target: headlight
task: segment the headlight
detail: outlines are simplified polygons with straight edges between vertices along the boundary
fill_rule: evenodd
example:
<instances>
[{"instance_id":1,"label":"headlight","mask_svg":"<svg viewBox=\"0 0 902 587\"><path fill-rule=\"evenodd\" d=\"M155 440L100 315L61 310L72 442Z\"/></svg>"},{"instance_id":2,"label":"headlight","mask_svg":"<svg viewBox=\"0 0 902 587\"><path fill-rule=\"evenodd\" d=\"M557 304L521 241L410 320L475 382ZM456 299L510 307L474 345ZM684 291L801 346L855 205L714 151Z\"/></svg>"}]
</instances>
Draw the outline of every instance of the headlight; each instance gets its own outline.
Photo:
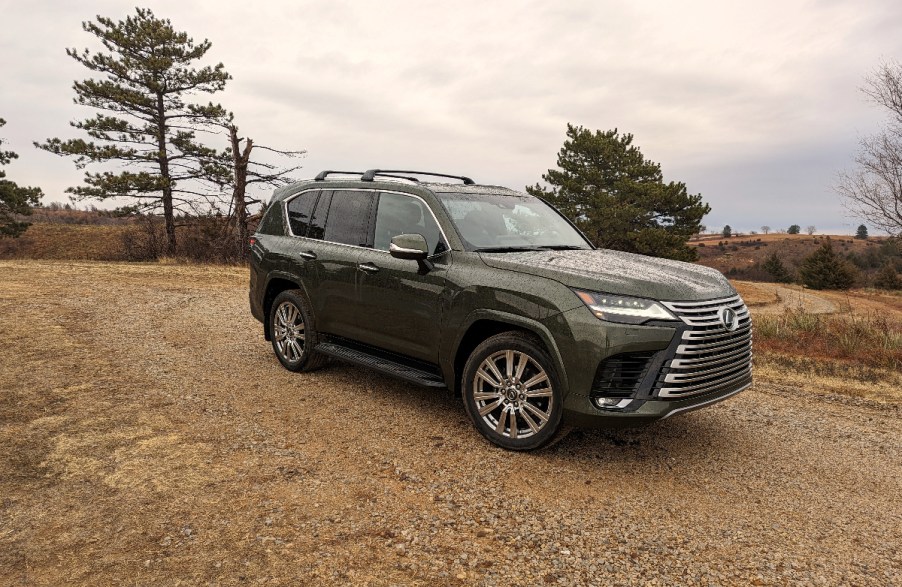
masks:
<instances>
[{"instance_id":1,"label":"headlight","mask_svg":"<svg viewBox=\"0 0 902 587\"><path fill-rule=\"evenodd\" d=\"M649 320L676 320L675 316L659 303L651 300L578 290L573 290L598 319L614 322L633 324L641 324Z\"/></svg>"}]
</instances>

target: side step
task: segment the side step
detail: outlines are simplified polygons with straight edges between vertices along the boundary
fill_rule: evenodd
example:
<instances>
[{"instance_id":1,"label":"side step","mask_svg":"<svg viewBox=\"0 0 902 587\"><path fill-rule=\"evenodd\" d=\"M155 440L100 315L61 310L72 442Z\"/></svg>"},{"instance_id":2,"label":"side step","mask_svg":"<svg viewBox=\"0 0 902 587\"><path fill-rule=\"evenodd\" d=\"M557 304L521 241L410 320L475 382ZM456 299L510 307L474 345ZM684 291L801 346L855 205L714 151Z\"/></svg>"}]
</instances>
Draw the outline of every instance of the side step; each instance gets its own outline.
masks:
<instances>
[{"instance_id":1,"label":"side step","mask_svg":"<svg viewBox=\"0 0 902 587\"><path fill-rule=\"evenodd\" d=\"M335 358L368 368L424 386L436 388L446 388L445 383L441 375L424 364L420 367L412 365L413 361L406 361L401 357L381 352L377 349L364 348L347 346L336 342L322 342L315 347L316 351Z\"/></svg>"}]
</instances>

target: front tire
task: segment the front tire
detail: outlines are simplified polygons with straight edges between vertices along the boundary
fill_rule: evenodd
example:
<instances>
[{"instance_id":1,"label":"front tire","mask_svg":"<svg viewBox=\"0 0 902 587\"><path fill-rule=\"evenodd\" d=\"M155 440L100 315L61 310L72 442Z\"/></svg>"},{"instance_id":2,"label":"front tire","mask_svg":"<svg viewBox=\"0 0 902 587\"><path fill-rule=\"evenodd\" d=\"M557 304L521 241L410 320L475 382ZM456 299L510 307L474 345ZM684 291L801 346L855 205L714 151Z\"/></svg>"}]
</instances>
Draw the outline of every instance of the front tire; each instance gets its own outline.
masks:
<instances>
[{"instance_id":1,"label":"front tire","mask_svg":"<svg viewBox=\"0 0 902 587\"><path fill-rule=\"evenodd\" d=\"M318 334L315 329L312 312L301 290L286 290L277 295L270 310L269 321L272 346L277 358L286 369L297 372L308 372L319 368L326 362L326 357L318 353L314 349L318 341Z\"/></svg>"},{"instance_id":2,"label":"front tire","mask_svg":"<svg viewBox=\"0 0 902 587\"><path fill-rule=\"evenodd\" d=\"M489 441L508 450L526 451L542 447L553 441L560 430L563 410L560 383L550 356L533 338L523 333L511 331L499 334L487 339L472 352L464 368L462 384L463 399L466 411L477 430Z\"/></svg>"}]
</instances>

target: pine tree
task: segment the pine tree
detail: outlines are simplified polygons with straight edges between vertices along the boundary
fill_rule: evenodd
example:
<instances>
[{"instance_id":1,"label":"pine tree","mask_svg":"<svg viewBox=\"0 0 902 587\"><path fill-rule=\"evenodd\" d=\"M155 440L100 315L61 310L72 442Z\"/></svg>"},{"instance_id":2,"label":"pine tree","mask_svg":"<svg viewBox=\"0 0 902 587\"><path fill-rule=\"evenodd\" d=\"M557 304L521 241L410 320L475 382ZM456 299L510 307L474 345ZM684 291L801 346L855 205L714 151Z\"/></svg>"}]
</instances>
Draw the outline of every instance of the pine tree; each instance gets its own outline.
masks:
<instances>
[{"instance_id":1,"label":"pine tree","mask_svg":"<svg viewBox=\"0 0 902 587\"><path fill-rule=\"evenodd\" d=\"M857 239L865 240L869 237L867 228L864 224L860 224L858 228L855 237Z\"/></svg>"},{"instance_id":2,"label":"pine tree","mask_svg":"<svg viewBox=\"0 0 902 587\"><path fill-rule=\"evenodd\" d=\"M799 234L801 230L800 226L796 224L792 224L787 230L787 234Z\"/></svg>"},{"instance_id":3,"label":"pine tree","mask_svg":"<svg viewBox=\"0 0 902 587\"><path fill-rule=\"evenodd\" d=\"M791 283L793 280L793 276L785 266L779 257L776 253L772 253L765 261L761 267L770 274L776 282L783 283Z\"/></svg>"},{"instance_id":4,"label":"pine tree","mask_svg":"<svg viewBox=\"0 0 902 587\"><path fill-rule=\"evenodd\" d=\"M702 218L711 210L699 195L688 195L685 184L677 182L664 183L660 165L645 158L637 146L633 145L633 134L619 134L618 130L594 131L568 124L565 142L558 155L556 169L549 169L541 178L551 186L549 190L537 184L526 189L530 194L547 199L572 220L600 247L682 260L695 260L698 252L685 244L691 236L698 233Z\"/></svg>"},{"instance_id":5,"label":"pine tree","mask_svg":"<svg viewBox=\"0 0 902 587\"><path fill-rule=\"evenodd\" d=\"M802 262L799 268L799 274L804 284L813 289L848 289L853 286L856 278L856 272L850 264L837 255L833 249L830 239Z\"/></svg>"},{"instance_id":6,"label":"pine tree","mask_svg":"<svg viewBox=\"0 0 902 587\"><path fill-rule=\"evenodd\" d=\"M723 229L722 234L725 238L728 238L732 236L732 229L730 225L725 225Z\"/></svg>"},{"instance_id":7,"label":"pine tree","mask_svg":"<svg viewBox=\"0 0 902 587\"><path fill-rule=\"evenodd\" d=\"M106 199L113 197L127 197L137 202L131 209L142 211L163 209L167 239L166 252L172 255L176 250L175 212L194 213L208 205L211 197L203 182L227 182L217 158L222 154L200 143L196 135L227 114L220 105L185 102L188 96L199 93L211 94L223 89L230 77L221 63L196 69L192 65L204 56L212 45L207 39L197 44L186 33L176 31L168 19L157 19L149 9L137 8L136 14L117 22L99 15L96 22L83 22L83 29L99 38L108 53L67 49L67 54L90 70L102 75L98 78L74 83L75 103L100 110L94 117L72 123L73 127L87 133L89 139L49 139L38 147L58 155L74 157L78 169L91 164L116 162L127 167L122 171L85 172L84 186L67 189L78 198Z\"/></svg>"},{"instance_id":8,"label":"pine tree","mask_svg":"<svg viewBox=\"0 0 902 587\"><path fill-rule=\"evenodd\" d=\"M43 194L40 188L32 187L20 187L16 183L6 179L6 172L0 168L0 238L7 237L19 237L31 224L18 220L18 216L27 216L32 214L32 206L37 206ZM0 151L0 166L8 165L14 159L19 157L14 151ZM0 127L5 125L6 121L0 118ZM6 141L0 140L0 147Z\"/></svg>"}]
</instances>

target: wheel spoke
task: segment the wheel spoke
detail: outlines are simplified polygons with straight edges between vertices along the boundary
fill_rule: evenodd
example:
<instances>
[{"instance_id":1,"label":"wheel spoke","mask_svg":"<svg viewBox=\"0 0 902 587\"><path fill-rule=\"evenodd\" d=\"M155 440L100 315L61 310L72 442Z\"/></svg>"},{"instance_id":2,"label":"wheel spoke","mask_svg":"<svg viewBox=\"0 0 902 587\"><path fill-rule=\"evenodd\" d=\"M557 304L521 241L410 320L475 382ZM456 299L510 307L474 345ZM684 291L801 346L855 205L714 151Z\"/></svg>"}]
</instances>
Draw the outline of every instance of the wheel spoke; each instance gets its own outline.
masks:
<instances>
[{"instance_id":1,"label":"wheel spoke","mask_svg":"<svg viewBox=\"0 0 902 587\"><path fill-rule=\"evenodd\" d=\"M504 379L497 367L493 359L487 358L480 367L487 367L489 372L496 378L497 382L498 383L492 384L496 387L500 387L501 383Z\"/></svg>"},{"instance_id":2,"label":"wheel spoke","mask_svg":"<svg viewBox=\"0 0 902 587\"><path fill-rule=\"evenodd\" d=\"M524 409L528 411L539 419L540 425L544 425L548 420L548 414L528 402L523 405Z\"/></svg>"},{"instance_id":3,"label":"wheel spoke","mask_svg":"<svg viewBox=\"0 0 902 587\"><path fill-rule=\"evenodd\" d=\"M520 413L521 416L530 428L533 433L539 433L540 425L532 419L527 410L523 409Z\"/></svg>"},{"instance_id":4,"label":"wheel spoke","mask_svg":"<svg viewBox=\"0 0 902 587\"><path fill-rule=\"evenodd\" d=\"M502 411L498 420L497 424L495 428L495 432L500 435L503 435L506 420L507 420L508 407L505 407Z\"/></svg>"},{"instance_id":5,"label":"wheel spoke","mask_svg":"<svg viewBox=\"0 0 902 587\"><path fill-rule=\"evenodd\" d=\"M528 389L534 385L544 382L548 380L546 373L544 371L540 371L537 375L534 376L529 380L523 383L524 387Z\"/></svg>"},{"instance_id":6,"label":"wheel spoke","mask_svg":"<svg viewBox=\"0 0 902 587\"><path fill-rule=\"evenodd\" d=\"M485 417L493 411L502 404L503 398L499 397L496 401L486 405L479 409L480 416Z\"/></svg>"},{"instance_id":7,"label":"wheel spoke","mask_svg":"<svg viewBox=\"0 0 902 587\"><path fill-rule=\"evenodd\" d=\"M518 381L522 378L523 374L528 363L528 356L524 353L519 353L519 359L514 377Z\"/></svg>"},{"instance_id":8,"label":"wheel spoke","mask_svg":"<svg viewBox=\"0 0 902 587\"><path fill-rule=\"evenodd\" d=\"M297 341L293 339L289 339L289 344L293 351L294 357L295 358L291 360L298 360L301 356L303 351Z\"/></svg>"},{"instance_id":9,"label":"wheel spoke","mask_svg":"<svg viewBox=\"0 0 902 587\"><path fill-rule=\"evenodd\" d=\"M514 351L508 349L505 353L505 359L506 377L509 381L513 376Z\"/></svg>"},{"instance_id":10,"label":"wheel spoke","mask_svg":"<svg viewBox=\"0 0 902 587\"><path fill-rule=\"evenodd\" d=\"M510 435L512 439L518 439L517 411L512 408L509 410L510 428Z\"/></svg>"},{"instance_id":11,"label":"wheel spoke","mask_svg":"<svg viewBox=\"0 0 902 587\"><path fill-rule=\"evenodd\" d=\"M477 376L486 382L494 388L500 388L501 384L500 380L495 380L491 374L485 368L485 362L477 371Z\"/></svg>"},{"instance_id":12,"label":"wheel spoke","mask_svg":"<svg viewBox=\"0 0 902 587\"><path fill-rule=\"evenodd\" d=\"M501 393L496 391L490 392L476 392L473 396L475 401L482 401L493 400L501 397Z\"/></svg>"},{"instance_id":13,"label":"wheel spoke","mask_svg":"<svg viewBox=\"0 0 902 587\"><path fill-rule=\"evenodd\" d=\"M547 388L543 388L535 390L529 390L525 392L525 396L528 398L552 397L552 392L551 388L545 387Z\"/></svg>"}]
</instances>

